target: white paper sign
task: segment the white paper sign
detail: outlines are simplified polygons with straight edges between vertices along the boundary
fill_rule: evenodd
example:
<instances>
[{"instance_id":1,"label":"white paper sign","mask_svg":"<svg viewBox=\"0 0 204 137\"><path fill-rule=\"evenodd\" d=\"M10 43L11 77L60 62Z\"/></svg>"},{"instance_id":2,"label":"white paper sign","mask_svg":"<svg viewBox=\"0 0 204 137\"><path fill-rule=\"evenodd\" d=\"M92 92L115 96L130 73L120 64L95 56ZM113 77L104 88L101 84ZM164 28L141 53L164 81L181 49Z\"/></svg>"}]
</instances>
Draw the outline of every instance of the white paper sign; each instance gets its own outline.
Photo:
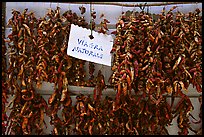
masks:
<instances>
[{"instance_id":1,"label":"white paper sign","mask_svg":"<svg viewBox=\"0 0 204 137\"><path fill-rule=\"evenodd\" d=\"M111 56L110 52L112 48L113 44L113 39L111 35L108 35L100 33L93 31L92 34L94 38L92 39L90 39L91 30L89 30L85 28L80 27L77 25L71 24L71 28L70 32L68 45L67 54L73 57L84 60L101 64L109 66L111 66Z\"/></svg>"}]
</instances>

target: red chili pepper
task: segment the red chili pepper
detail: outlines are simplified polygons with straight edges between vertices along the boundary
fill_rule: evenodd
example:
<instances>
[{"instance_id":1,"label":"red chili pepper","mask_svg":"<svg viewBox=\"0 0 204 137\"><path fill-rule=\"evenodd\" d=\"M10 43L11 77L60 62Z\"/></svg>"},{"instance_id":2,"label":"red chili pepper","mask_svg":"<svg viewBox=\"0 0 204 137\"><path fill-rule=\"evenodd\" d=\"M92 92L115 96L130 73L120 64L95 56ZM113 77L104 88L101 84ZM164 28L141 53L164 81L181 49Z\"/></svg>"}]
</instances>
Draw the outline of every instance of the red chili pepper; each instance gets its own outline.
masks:
<instances>
[{"instance_id":1,"label":"red chili pepper","mask_svg":"<svg viewBox=\"0 0 204 137\"><path fill-rule=\"evenodd\" d=\"M136 59L134 63L135 72L135 76L138 77L138 69L139 71L138 61Z\"/></svg>"}]
</instances>

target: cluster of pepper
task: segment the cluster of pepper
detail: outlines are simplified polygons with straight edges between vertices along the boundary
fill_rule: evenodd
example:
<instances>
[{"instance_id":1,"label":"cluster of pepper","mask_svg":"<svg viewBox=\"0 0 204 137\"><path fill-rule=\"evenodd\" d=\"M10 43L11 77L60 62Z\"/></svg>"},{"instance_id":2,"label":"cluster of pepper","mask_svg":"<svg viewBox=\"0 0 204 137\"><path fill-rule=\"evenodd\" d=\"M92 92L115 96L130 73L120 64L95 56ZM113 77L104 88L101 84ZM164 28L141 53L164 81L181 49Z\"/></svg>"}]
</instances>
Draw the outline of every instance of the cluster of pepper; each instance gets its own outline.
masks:
<instances>
[{"instance_id":1,"label":"cluster of pepper","mask_svg":"<svg viewBox=\"0 0 204 137\"><path fill-rule=\"evenodd\" d=\"M84 79L86 75L85 74L85 70L84 68L85 62L86 61L75 58L72 58L72 61L73 63L70 69L70 71L72 75L69 76L69 81L71 85L79 86L83 86L87 84L86 83ZM67 16L70 16L71 22L72 23L76 25L80 26L84 28L88 28L88 23L85 21L84 16L83 16L86 11L86 8L82 6L78 8L81 12L81 16L77 16L77 15L78 14L74 13ZM76 20L77 21L76 23L74 22ZM71 21L72 19L73 21Z\"/></svg>"},{"instance_id":2,"label":"cluster of pepper","mask_svg":"<svg viewBox=\"0 0 204 137\"><path fill-rule=\"evenodd\" d=\"M179 112L178 123L178 127L182 130L177 133L185 135L189 133L188 130L189 129L195 132L190 126L188 121L189 119L189 114L193 109L193 107L189 97L182 92L187 90L190 84L196 87L197 93L202 91L201 87L202 81L202 70L201 66L202 62L202 50L201 52L202 35L201 31L197 29L201 29L202 25L202 20L199 15L201 10L197 9L193 12L195 13L190 13L186 15L178 11L174 22L174 17L172 11L175 8L173 7L167 14L160 17L160 21L158 27L160 26L160 32L164 32L164 40L165 40L163 48L161 46L159 52L162 53L161 60L162 58L162 62L165 62L163 71L167 73L161 73L167 78L168 76L170 82L167 88L167 91L172 94L172 100L171 105L173 112L175 118ZM175 95L181 97L181 99L178 103L174 109L173 107L174 99ZM184 113L181 112L184 111Z\"/></svg>"},{"instance_id":3,"label":"cluster of pepper","mask_svg":"<svg viewBox=\"0 0 204 137\"><path fill-rule=\"evenodd\" d=\"M151 44L153 40L151 32L153 29L153 24L151 16L144 12L136 12L127 17L124 12L116 25L118 29L112 33L116 35L114 45L112 51L114 53L115 59L112 69L113 70L113 74L110 79L111 84L113 84L117 91L116 96L116 103L123 109L128 109L125 111L131 120L129 123L133 128L126 133L125 126L123 127L124 133L131 134L157 134L168 133L164 125L170 124L172 118L168 104L165 102L161 92L162 80L158 78L159 76L159 68L153 68L158 66L156 66L156 58L154 54L155 52L151 52ZM142 94L137 99L133 96L131 96L132 89L134 89L136 95ZM141 109L134 110L131 115L130 109L136 107ZM159 108L165 107L167 108L160 113ZM150 112L149 108L155 109ZM125 104L130 104L130 108ZM163 117L167 118L169 119L164 120ZM138 124L134 124L133 121ZM135 104L136 106L131 105ZM137 127L132 126L134 125Z\"/></svg>"},{"instance_id":4,"label":"cluster of pepper","mask_svg":"<svg viewBox=\"0 0 204 137\"><path fill-rule=\"evenodd\" d=\"M151 15L144 12L134 12L129 16L123 14L116 25L117 30L112 33L116 35L112 52L114 55L114 60L112 69L113 73L110 79L111 83L117 91L116 98L117 104L123 104L124 97L129 97L130 99L131 90L134 89L136 95L143 94L137 100L138 107L141 106L141 110L145 109L141 105L148 101L157 108L155 113L156 117L156 123L153 122L151 128L149 128L147 123L137 128L139 134L162 134L167 131L164 125L170 124L173 118L176 117L179 112L184 111L180 116L178 125L181 130L180 134L188 134L188 129L189 129L195 132L190 126L188 121L184 122L183 118L187 120L190 112L193 108L190 99L184 94L182 90L186 90L189 86L189 84L193 84L196 88L198 92L201 92L201 84L202 82L201 77L202 67L201 69L202 60L201 41L202 43L201 35L202 35L198 28L201 28L202 21L200 15L199 17L200 10L196 9L194 13L190 12L187 16L178 11L175 18L172 11L177 7L173 6L167 13L164 8L158 20L153 23ZM172 102L171 106L162 103L165 94L172 94ZM177 104L175 110L173 107L175 96L181 96L181 101ZM159 111L163 113L167 120L163 120L162 115L158 115ZM146 123L150 119L152 115L146 118ZM164 108L159 106L163 106L165 105L167 109L163 110ZM137 111L133 112L137 115ZM163 125L157 124L162 123Z\"/></svg>"},{"instance_id":5,"label":"cluster of pepper","mask_svg":"<svg viewBox=\"0 0 204 137\"><path fill-rule=\"evenodd\" d=\"M38 79L40 84L40 82L45 81L54 83L55 87L54 88L54 93L50 97L48 101L49 106L49 110L46 114L52 118L50 122L54 127L52 133L57 135L58 134L65 134L67 131L65 127L67 127L71 124L67 121L70 121L70 116L66 113L68 113L71 105L72 105L71 100L68 89L68 80L70 85L84 85L84 76L85 78L84 65L85 61L80 60L75 58L72 58L66 54L68 40L70 29L71 24L80 25L78 26L87 27L88 23L85 21L84 17L78 17L77 14L72 12L71 10L67 11L61 15L60 12L60 7L57 7L56 10L49 9L45 17L39 22L38 31L42 35L38 35L38 56L38 64L39 68L37 68L38 74L37 81ZM62 111L64 116L62 121L59 117L57 113L61 106L64 105ZM49 64L46 63L49 62Z\"/></svg>"},{"instance_id":6,"label":"cluster of pepper","mask_svg":"<svg viewBox=\"0 0 204 137\"><path fill-rule=\"evenodd\" d=\"M74 123L75 125L73 131L75 134L82 135L92 135L96 134L98 135L102 135L106 134L107 130L106 128L108 127L106 122L107 118L106 116L108 113L107 109L110 109L109 108L105 109L103 105L106 104L107 106L107 103L102 103L102 92L105 88L106 86L103 74L102 73L100 69L98 72L98 74L95 79L93 75L94 68L93 70L94 64L91 62L89 62L89 71L90 77L88 81L91 82L90 85L93 86L95 82L95 87L93 93L93 100L90 96L86 96L82 94L76 97L77 101L75 106L74 107ZM99 28L98 33L102 33L106 34L108 30L107 25L108 24L105 24L110 22L106 19L105 19L101 21L101 25ZM94 19L96 18L95 14L97 14L94 12L91 14L92 18L92 29L95 29L95 24ZM102 29L104 29L104 25L106 26L105 30Z\"/></svg>"},{"instance_id":7,"label":"cluster of pepper","mask_svg":"<svg viewBox=\"0 0 204 137\"><path fill-rule=\"evenodd\" d=\"M44 110L48 107L46 102L41 95L40 95L35 91L33 83L35 80L36 73L35 68L36 70L34 59L36 55L35 48L36 50L36 39L35 34L36 27L35 23L37 19L35 17L33 12L27 13L28 9L26 9L21 13L16 10L12 11L13 16L8 22L8 26L12 26L12 33L8 35L8 41L7 39L4 41L8 42L8 47L9 51L7 52L9 56L9 68L7 69L7 73L8 77L7 84L11 94L13 97L11 101L8 105L8 107L11 111L10 116L9 114L8 121L7 134L9 133L12 135L25 135L30 134L35 131L38 134L42 134L44 126L43 124L44 118ZM9 108L11 105L12 104L12 108Z\"/></svg>"}]
</instances>

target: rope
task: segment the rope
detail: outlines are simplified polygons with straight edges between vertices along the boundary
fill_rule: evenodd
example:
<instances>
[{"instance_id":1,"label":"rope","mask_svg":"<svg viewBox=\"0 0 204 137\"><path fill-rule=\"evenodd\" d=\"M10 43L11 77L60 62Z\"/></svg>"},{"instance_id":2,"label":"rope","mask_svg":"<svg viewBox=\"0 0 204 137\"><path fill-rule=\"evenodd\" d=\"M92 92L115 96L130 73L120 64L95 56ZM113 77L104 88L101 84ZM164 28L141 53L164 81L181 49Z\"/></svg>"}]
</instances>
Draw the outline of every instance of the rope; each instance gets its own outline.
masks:
<instances>
[{"instance_id":1,"label":"rope","mask_svg":"<svg viewBox=\"0 0 204 137\"><path fill-rule=\"evenodd\" d=\"M92 12L92 3L90 1L90 23L91 35L89 35L90 39L93 39L94 38L92 34L93 34L92 23L92 14L91 16Z\"/></svg>"}]
</instances>

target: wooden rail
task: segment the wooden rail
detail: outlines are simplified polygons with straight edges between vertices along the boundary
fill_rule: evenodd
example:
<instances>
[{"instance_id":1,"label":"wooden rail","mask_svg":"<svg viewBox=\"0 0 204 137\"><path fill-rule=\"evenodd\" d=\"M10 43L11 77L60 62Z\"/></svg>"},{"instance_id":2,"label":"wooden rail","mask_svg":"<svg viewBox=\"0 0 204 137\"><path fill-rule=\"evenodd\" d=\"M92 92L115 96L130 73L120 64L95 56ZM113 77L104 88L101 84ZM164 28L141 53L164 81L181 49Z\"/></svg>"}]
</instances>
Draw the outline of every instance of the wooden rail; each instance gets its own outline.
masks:
<instances>
[{"instance_id":1,"label":"wooden rail","mask_svg":"<svg viewBox=\"0 0 204 137\"><path fill-rule=\"evenodd\" d=\"M142 5L140 1L140 4L137 3L139 2L134 2L138 4L129 4L117 2L91 2L91 4L94 4L107 5L124 6L122 7L134 7L149 6L160 6L167 5L182 4L197 4L200 2L161 2L149 3L149 4L145 2L144 1ZM66 2L64 3L79 4L90 4L90 2ZM65 2L60 2L63 3Z\"/></svg>"}]
</instances>

